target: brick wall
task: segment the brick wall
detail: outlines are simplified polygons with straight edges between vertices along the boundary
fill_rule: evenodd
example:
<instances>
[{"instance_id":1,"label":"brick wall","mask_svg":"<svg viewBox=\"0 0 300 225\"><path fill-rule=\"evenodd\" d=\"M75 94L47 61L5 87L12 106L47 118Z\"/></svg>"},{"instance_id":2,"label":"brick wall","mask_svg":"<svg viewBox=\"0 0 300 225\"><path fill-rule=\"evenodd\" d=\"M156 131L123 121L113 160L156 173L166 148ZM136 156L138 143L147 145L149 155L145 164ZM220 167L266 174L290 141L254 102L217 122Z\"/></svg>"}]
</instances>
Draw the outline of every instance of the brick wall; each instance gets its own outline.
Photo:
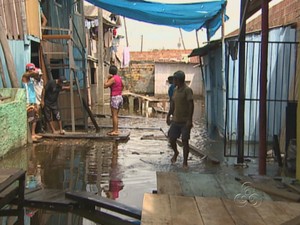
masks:
<instances>
[{"instance_id":1,"label":"brick wall","mask_svg":"<svg viewBox=\"0 0 300 225\"><path fill-rule=\"evenodd\" d=\"M269 26L270 28L275 27L288 25L294 23L298 23L297 27L299 27L300 13L300 1L298 0L285 0L269 9ZM261 30L261 16L260 16L256 18L247 23L247 32L251 32Z\"/></svg>"},{"instance_id":2,"label":"brick wall","mask_svg":"<svg viewBox=\"0 0 300 225\"><path fill-rule=\"evenodd\" d=\"M300 28L300 1L298 0L283 0L283 1L275 5L269 9L269 28L284 26L295 23L297 27L298 31ZM246 28L246 32L249 33L259 31L261 30L261 15L259 15L259 16L247 22ZM237 30L225 36L234 36L238 34L239 30Z\"/></svg>"},{"instance_id":3,"label":"brick wall","mask_svg":"<svg viewBox=\"0 0 300 225\"><path fill-rule=\"evenodd\" d=\"M173 49L175 50L158 50L139 52L130 52L130 57L131 61L143 61L162 62L185 62L196 63L200 62L198 57L194 57L188 58L187 56L193 51L191 50L179 50Z\"/></svg>"}]
</instances>

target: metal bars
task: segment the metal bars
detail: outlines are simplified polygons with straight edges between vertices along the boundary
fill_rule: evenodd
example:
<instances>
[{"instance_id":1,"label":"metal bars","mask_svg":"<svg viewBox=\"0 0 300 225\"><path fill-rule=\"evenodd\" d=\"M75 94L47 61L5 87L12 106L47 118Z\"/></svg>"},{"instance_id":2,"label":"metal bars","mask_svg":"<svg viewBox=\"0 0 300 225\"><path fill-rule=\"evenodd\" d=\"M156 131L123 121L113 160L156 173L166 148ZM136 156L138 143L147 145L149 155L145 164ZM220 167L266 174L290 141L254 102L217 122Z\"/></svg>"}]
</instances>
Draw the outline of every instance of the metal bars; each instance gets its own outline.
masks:
<instances>
[{"instance_id":1,"label":"metal bars","mask_svg":"<svg viewBox=\"0 0 300 225\"><path fill-rule=\"evenodd\" d=\"M268 41L267 96L267 119L266 123L267 137L267 143L272 144L274 135L280 136L285 130L286 111L286 107L289 102L298 102L295 95L296 81L296 52L298 43L294 42L284 42ZM244 142L244 157L258 157L259 130L259 94L260 77L259 72L261 60L260 56L261 42L254 40L245 41L245 87ZM237 138L237 134L238 102L239 98L237 89L238 85L238 60L233 60L229 54L226 54L226 86L227 92L226 96L225 129L225 135L224 156L237 157L237 148L236 144ZM228 46L237 46L235 45L227 45L226 52L233 52Z\"/></svg>"}]
</instances>

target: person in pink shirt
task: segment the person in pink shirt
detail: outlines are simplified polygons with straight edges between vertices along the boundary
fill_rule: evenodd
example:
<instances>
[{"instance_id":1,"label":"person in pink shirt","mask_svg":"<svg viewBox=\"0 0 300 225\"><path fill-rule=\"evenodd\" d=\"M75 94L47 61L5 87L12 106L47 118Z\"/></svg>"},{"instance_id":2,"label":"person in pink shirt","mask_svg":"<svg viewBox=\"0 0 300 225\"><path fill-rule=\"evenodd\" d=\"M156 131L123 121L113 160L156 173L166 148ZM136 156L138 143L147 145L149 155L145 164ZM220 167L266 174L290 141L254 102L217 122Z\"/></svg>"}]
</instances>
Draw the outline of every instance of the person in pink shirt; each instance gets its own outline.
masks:
<instances>
[{"instance_id":1,"label":"person in pink shirt","mask_svg":"<svg viewBox=\"0 0 300 225\"><path fill-rule=\"evenodd\" d=\"M104 84L104 88L110 88L111 92L111 97L110 101L112 117L113 126L113 130L107 133L107 135L115 136L119 135L118 124L118 115L119 111L123 104L122 89L123 91L123 83L121 78L118 74L118 69L115 65L111 65L109 69L109 76L105 83Z\"/></svg>"}]
</instances>

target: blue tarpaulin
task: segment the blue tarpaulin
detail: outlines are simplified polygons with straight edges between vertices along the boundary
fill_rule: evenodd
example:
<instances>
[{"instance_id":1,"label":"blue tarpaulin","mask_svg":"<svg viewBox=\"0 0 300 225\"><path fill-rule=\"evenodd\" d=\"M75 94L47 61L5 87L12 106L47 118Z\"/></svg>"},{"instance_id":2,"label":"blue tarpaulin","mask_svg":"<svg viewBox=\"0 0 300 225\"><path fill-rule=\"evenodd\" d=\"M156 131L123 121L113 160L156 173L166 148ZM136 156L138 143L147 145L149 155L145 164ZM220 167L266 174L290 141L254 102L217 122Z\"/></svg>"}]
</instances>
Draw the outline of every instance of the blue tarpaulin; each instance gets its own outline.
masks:
<instances>
[{"instance_id":1,"label":"blue tarpaulin","mask_svg":"<svg viewBox=\"0 0 300 225\"><path fill-rule=\"evenodd\" d=\"M202 28L206 28L208 32L209 37L213 36L218 29L222 24L222 15L225 10L227 0L200 0L196 3L173 4L167 3L162 3L140 0L85 0L92 4L115 14L136 20L159 25L164 25L183 29L187 31L198 30Z\"/></svg>"}]
</instances>

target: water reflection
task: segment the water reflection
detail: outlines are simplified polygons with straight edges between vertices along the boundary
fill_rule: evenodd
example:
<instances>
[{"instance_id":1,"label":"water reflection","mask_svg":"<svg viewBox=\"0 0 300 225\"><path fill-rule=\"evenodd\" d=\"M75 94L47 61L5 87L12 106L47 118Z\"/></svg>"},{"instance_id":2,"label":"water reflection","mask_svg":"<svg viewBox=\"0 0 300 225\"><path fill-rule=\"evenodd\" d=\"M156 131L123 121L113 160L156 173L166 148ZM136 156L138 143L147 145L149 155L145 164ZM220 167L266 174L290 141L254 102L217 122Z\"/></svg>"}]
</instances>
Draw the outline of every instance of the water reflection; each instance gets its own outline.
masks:
<instances>
[{"instance_id":1,"label":"water reflection","mask_svg":"<svg viewBox=\"0 0 300 225\"><path fill-rule=\"evenodd\" d=\"M130 128L141 127L145 127L145 129L130 129L130 140L126 143L89 140L53 140L47 139L40 143L31 145L27 147L27 162L24 167L27 171L27 188L32 190L36 188L54 189L65 191L85 191L94 193L101 196L110 198L130 206L141 208L144 193L156 190L156 171L181 171L182 151L178 159L178 163L174 165L170 165L170 159L172 155L172 151L168 146L167 139L140 140L143 135L164 136L160 129L167 131L168 127L165 122L165 114L161 113L147 111L143 112L138 110L130 116L126 117L130 112L125 109L120 113L125 116L119 120L120 127L126 127ZM25 224L29 224L33 225L38 224L57 225L64 224L87 224L91 222L75 215L46 210L26 209L27 219ZM196 110L194 116L195 126L192 132L195 139L191 140L193 144L206 133L203 126L202 113L202 102L196 102L195 105ZM197 156L191 155L189 161L191 171L200 171L204 169L203 162L201 162ZM15 164L9 161L18 162L16 155L21 154L16 152L5 159L7 165ZM98 118L98 124L104 125L111 124L111 118ZM202 145L205 146L204 139Z\"/></svg>"},{"instance_id":2,"label":"water reflection","mask_svg":"<svg viewBox=\"0 0 300 225\"><path fill-rule=\"evenodd\" d=\"M194 154L190 154L188 171L182 170L182 149L178 148L180 152L176 165L171 165L170 161L173 152L160 129L167 131L168 127L165 121L166 114L156 112L143 117L139 114L130 114L124 109L119 120L119 127L126 127L130 132L130 140L125 143L92 140L46 139L42 142L21 149L5 157L0 164L1 168L19 167L27 170L27 189L37 188L54 189L65 191L85 191L94 193L100 196L107 197L133 207L142 208L144 193L150 193L156 189L156 171L172 171L206 173L229 173L233 170L228 159L224 159L222 141L210 139L206 128L206 121L204 115L204 103L201 99L195 102L194 126L192 130L190 143L205 152L211 153L221 161L221 165L214 165ZM77 225L94 223L76 215L45 210L26 209L26 225L63 225L68 224ZM111 118L97 118L98 125L111 125ZM145 135L160 137L146 140L140 140ZM103 134L107 132L110 128L102 129ZM143 127L143 129L131 129L129 128Z\"/></svg>"},{"instance_id":3,"label":"water reflection","mask_svg":"<svg viewBox=\"0 0 300 225\"><path fill-rule=\"evenodd\" d=\"M122 175L120 169L119 171L118 162L118 143L116 142L112 144L111 162L110 166L109 179L109 184L108 189L104 189L104 191L106 195L108 198L116 200L118 197L119 199L119 192L123 189L124 185L122 181Z\"/></svg>"}]
</instances>

